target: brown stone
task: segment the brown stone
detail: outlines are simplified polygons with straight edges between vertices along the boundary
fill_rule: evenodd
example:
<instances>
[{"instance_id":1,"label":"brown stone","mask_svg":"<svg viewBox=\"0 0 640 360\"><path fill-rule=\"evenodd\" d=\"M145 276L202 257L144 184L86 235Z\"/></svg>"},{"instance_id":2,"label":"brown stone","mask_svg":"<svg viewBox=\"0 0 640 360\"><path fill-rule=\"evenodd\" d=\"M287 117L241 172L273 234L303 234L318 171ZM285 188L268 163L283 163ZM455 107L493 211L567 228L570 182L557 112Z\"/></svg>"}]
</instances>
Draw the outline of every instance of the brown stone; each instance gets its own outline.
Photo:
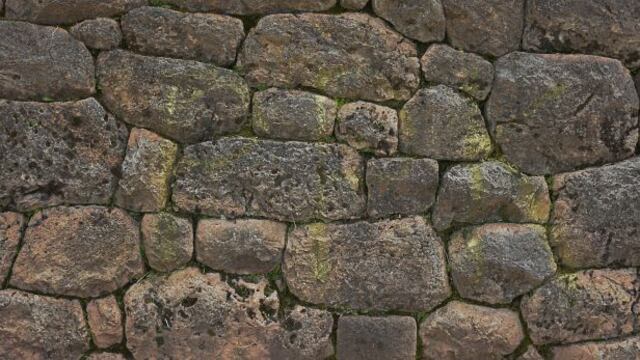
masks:
<instances>
[{"instance_id":1,"label":"brown stone","mask_svg":"<svg viewBox=\"0 0 640 360\"><path fill-rule=\"evenodd\" d=\"M442 41L445 37L445 15L441 0L372 0L373 9L376 14L382 18L388 21L401 33L410 38L423 42L431 42Z\"/></svg>"},{"instance_id":2,"label":"brown stone","mask_svg":"<svg viewBox=\"0 0 640 360\"><path fill-rule=\"evenodd\" d=\"M92 300L87 305L87 319L94 342L98 348L106 348L120 343L123 339L123 330L122 315L117 302L114 296L110 296L105 298Z\"/></svg>"},{"instance_id":3,"label":"brown stone","mask_svg":"<svg viewBox=\"0 0 640 360\"><path fill-rule=\"evenodd\" d=\"M341 106L338 115L338 120L335 132L336 137L340 142L345 142L354 148L361 151L374 153L377 156L386 156L396 154L398 143L398 116L394 109L362 101L358 101Z\"/></svg>"},{"instance_id":4,"label":"brown stone","mask_svg":"<svg viewBox=\"0 0 640 360\"><path fill-rule=\"evenodd\" d=\"M378 359L393 360L416 360L417 328L415 320L408 316L395 316L391 315L383 317L357 316L341 316L338 322L337 335L337 359L362 360Z\"/></svg>"},{"instance_id":5,"label":"brown stone","mask_svg":"<svg viewBox=\"0 0 640 360\"><path fill-rule=\"evenodd\" d=\"M86 360L126 360L126 358L122 355L123 354L102 352L103 353L94 353L88 356Z\"/></svg>"},{"instance_id":6,"label":"brown stone","mask_svg":"<svg viewBox=\"0 0 640 360\"><path fill-rule=\"evenodd\" d=\"M122 39L122 34L118 22L112 19L106 18L97 18L99 19L86 20L70 28L71 35L84 43L87 47L100 50L108 50L118 47Z\"/></svg>"},{"instance_id":7,"label":"brown stone","mask_svg":"<svg viewBox=\"0 0 640 360\"><path fill-rule=\"evenodd\" d=\"M32 216L24 236L24 243L14 265L10 284L20 289L37 291L48 294L83 297L96 297L115 291L143 273L144 269L139 246L139 230L133 219L122 210L117 208L111 209L95 206L86 207L58 207L43 210Z\"/></svg>"},{"instance_id":8,"label":"brown stone","mask_svg":"<svg viewBox=\"0 0 640 360\"><path fill-rule=\"evenodd\" d=\"M544 360L544 359L536 349L533 345L529 345L525 353L524 353L517 358L517 360Z\"/></svg>"},{"instance_id":9,"label":"brown stone","mask_svg":"<svg viewBox=\"0 0 640 360\"><path fill-rule=\"evenodd\" d=\"M2 212L0 215L0 288L2 287L9 274L19 246L26 220L22 214L11 212Z\"/></svg>"},{"instance_id":10,"label":"brown stone","mask_svg":"<svg viewBox=\"0 0 640 360\"><path fill-rule=\"evenodd\" d=\"M50 25L65 24L72 24L87 19L92 19L100 17L114 17L140 6L146 5L148 0L6 0L5 16L9 19L23 20L30 22Z\"/></svg>"},{"instance_id":11,"label":"brown stone","mask_svg":"<svg viewBox=\"0 0 640 360\"><path fill-rule=\"evenodd\" d=\"M167 3L189 11L206 12L215 12L239 15L254 15L284 12L302 12L323 11L328 10L336 4L338 0L244 0L240 1L220 0L163 0Z\"/></svg>"},{"instance_id":12,"label":"brown stone","mask_svg":"<svg viewBox=\"0 0 640 360\"><path fill-rule=\"evenodd\" d=\"M285 239L287 228L287 224L267 220L245 219L232 221L226 220L204 219L199 221L196 233L196 247L197 261L213 269L231 273L245 274L260 273L266 273L274 269L280 262L285 244Z\"/></svg>"},{"instance_id":13,"label":"brown stone","mask_svg":"<svg viewBox=\"0 0 640 360\"><path fill-rule=\"evenodd\" d=\"M629 338L616 340L593 342L587 342L579 344L559 346L552 348L553 360L637 360L640 353L640 337L635 336Z\"/></svg>"},{"instance_id":14,"label":"brown stone","mask_svg":"<svg viewBox=\"0 0 640 360\"><path fill-rule=\"evenodd\" d=\"M346 9L353 10L360 10L362 9L368 4L369 0L340 0L340 6Z\"/></svg>"},{"instance_id":15,"label":"brown stone","mask_svg":"<svg viewBox=\"0 0 640 360\"><path fill-rule=\"evenodd\" d=\"M142 241L146 257L150 267L155 270L163 272L172 271L186 265L192 258L193 250L194 246L193 241L193 232L191 220L162 212L154 214L145 214L141 222L141 227Z\"/></svg>"}]
</instances>

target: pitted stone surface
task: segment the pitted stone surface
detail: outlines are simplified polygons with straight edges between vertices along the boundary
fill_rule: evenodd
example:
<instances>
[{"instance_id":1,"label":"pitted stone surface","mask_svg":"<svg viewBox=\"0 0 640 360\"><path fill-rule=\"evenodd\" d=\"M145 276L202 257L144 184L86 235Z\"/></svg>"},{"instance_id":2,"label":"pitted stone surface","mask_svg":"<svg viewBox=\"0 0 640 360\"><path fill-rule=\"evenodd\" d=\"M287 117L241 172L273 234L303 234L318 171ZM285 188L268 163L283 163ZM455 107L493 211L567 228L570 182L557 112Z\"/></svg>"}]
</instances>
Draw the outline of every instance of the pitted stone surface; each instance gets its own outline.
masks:
<instances>
[{"instance_id":1,"label":"pitted stone surface","mask_svg":"<svg viewBox=\"0 0 640 360\"><path fill-rule=\"evenodd\" d=\"M445 16L443 7L440 0L372 0L373 10L377 15L393 24L398 31L408 37L423 42L429 42L442 41L445 37Z\"/></svg>"},{"instance_id":2,"label":"pitted stone surface","mask_svg":"<svg viewBox=\"0 0 640 360\"><path fill-rule=\"evenodd\" d=\"M98 348L106 348L120 343L123 339L123 330L122 315L119 306L115 297L112 295L107 297L93 300L88 303L86 308L87 314L87 319L94 342Z\"/></svg>"},{"instance_id":3,"label":"pitted stone surface","mask_svg":"<svg viewBox=\"0 0 640 360\"><path fill-rule=\"evenodd\" d=\"M408 316L390 316L382 317L360 316L341 316L338 322L337 335L337 355L338 359L361 360L379 359L392 360L416 360L417 328L415 320Z\"/></svg>"},{"instance_id":4,"label":"pitted stone surface","mask_svg":"<svg viewBox=\"0 0 640 360\"><path fill-rule=\"evenodd\" d=\"M337 0L243 0L241 1L235 0L163 0L168 4L174 5L179 8L190 11L199 12L215 12L239 15L251 15L266 14L284 12L299 12L326 11L333 7L337 2Z\"/></svg>"},{"instance_id":5,"label":"pitted stone surface","mask_svg":"<svg viewBox=\"0 0 640 360\"><path fill-rule=\"evenodd\" d=\"M358 101L341 106L338 115L338 119L335 132L336 137L340 142L345 142L355 149L366 152L371 152L378 156L388 156L396 153L398 144L398 116L394 109L362 101Z\"/></svg>"},{"instance_id":6,"label":"pitted stone surface","mask_svg":"<svg viewBox=\"0 0 640 360\"><path fill-rule=\"evenodd\" d=\"M117 16L135 8L146 5L149 0L6 0L5 16L9 19L21 20L30 22L50 25L67 24L72 24L87 19L92 19L100 17L108 17Z\"/></svg>"},{"instance_id":7,"label":"pitted stone surface","mask_svg":"<svg viewBox=\"0 0 640 360\"><path fill-rule=\"evenodd\" d=\"M322 224L298 225L289 233L283 268L286 281L292 293L302 300L315 304L356 309L419 311L429 311L446 299L451 292L445 267L444 245L433 229L420 217L398 220L387 220L374 223L360 222L349 224Z\"/></svg>"},{"instance_id":8,"label":"pitted stone surface","mask_svg":"<svg viewBox=\"0 0 640 360\"><path fill-rule=\"evenodd\" d=\"M158 271L165 272L175 270L187 264L192 258L194 246L193 239L193 227L190 219L176 216L169 213L162 212L153 214L145 214L141 222L141 229L142 241L146 257L150 267Z\"/></svg>"},{"instance_id":9,"label":"pitted stone surface","mask_svg":"<svg viewBox=\"0 0 640 360\"><path fill-rule=\"evenodd\" d=\"M71 35L84 43L87 47L102 50L107 50L115 48L119 45L122 40L122 34L118 22L112 19L106 18L97 18L99 19L86 20L70 28Z\"/></svg>"},{"instance_id":10,"label":"pitted stone surface","mask_svg":"<svg viewBox=\"0 0 640 360\"><path fill-rule=\"evenodd\" d=\"M553 360L633 360L637 358L640 353L640 338L636 336L625 339L595 342L587 342L573 345L559 346L552 348Z\"/></svg>"},{"instance_id":11,"label":"pitted stone surface","mask_svg":"<svg viewBox=\"0 0 640 360\"><path fill-rule=\"evenodd\" d=\"M12 212L2 212L0 215L0 287L2 287L11 269L11 267L16 256L26 221L25 217L21 214Z\"/></svg>"},{"instance_id":12,"label":"pitted stone surface","mask_svg":"<svg viewBox=\"0 0 640 360\"><path fill-rule=\"evenodd\" d=\"M309 221L313 219L335 220L357 218L364 212L366 204L363 187L364 161L356 151L344 145L328 144L315 144L296 142L281 142L243 138L223 138L215 142L207 142L186 147L183 156L176 166L176 180L173 187L173 203L181 210L217 216L237 217L244 216L263 216L279 220L300 221Z\"/></svg>"},{"instance_id":13,"label":"pitted stone surface","mask_svg":"<svg viewBox=\"0 0 640 360\"><path fill-rule=\"evenodd\" d=\"M282 87L304 86L316 89L333 97L379 101L409 99L419 84L419 64L415 45L388 27L382 20L361 13L348 13L340 15L308 14L295 15L287 14L266 16L249 33L239 57L238 66L246 75L247 82L253 86L262 85Z\"/></svg>"},{"instance_id":14,"label":"pitted stone surface","mask_svg":"<svg viewBox=\"0 0 640 360\"><path fill-rule=\"evenodd\" d=\"M360 10L362 9L368 4L369 0L340 0L340 4L343 8L351 10Z\"/></svg>"}]
</instances>

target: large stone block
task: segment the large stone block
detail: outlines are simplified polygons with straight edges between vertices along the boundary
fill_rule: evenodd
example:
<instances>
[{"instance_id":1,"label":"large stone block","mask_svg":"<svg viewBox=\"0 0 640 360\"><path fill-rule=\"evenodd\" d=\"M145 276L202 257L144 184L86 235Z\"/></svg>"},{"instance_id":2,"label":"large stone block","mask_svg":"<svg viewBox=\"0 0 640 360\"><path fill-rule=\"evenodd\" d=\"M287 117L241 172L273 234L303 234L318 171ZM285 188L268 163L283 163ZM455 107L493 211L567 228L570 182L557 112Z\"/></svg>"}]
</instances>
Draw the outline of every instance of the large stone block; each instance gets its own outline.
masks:
<instances>
[{"instance_id":1,"label":"large stone block","mask_svg":"<svg viewBox=\"0 0 640 360\"><path fill-rule=\"evenodd\" d=\"M398 31L410 38L423 42L433 42L442 41L445 37L445 16L443 7L440 0L372 0L373 10L377 15L393 24Z\"/></svg>"},{"instance_id":2,"label":"large stone block","mask_svg":"<svg viewBox=\"0 0 640 360\"><path fill-rule=\"evenodd\" d=\"M328 10L336 4L338 0L241 0L164 0L164 2L185 10L197 12L214 12L238 15L255 15L285 12L300 12L323 11Z\"/></svg>"},{"instance_id":3,"label":"large stone block","mask_svg":"<svg viewBox=\"0 0 640 360\"><path fill-rule=\"evenodd\" d=\"M92 19L100 17L115 17L135 8L146 5L149 0L6 0L5 16L9 19L23 20L29 22L52 25L65 24L72 24L87 19Z\"/></svg>"},{"instance_id":4,"label":"large stone block","mask_svg":"<svg viewBox=\"0 0 640 360\"><path fill-rule=\"evenodd\" d=\"M359 316L341 316L338 322L337 335L337 358L347 360L366 360L375 359L398 360L416 360L417 328L415 320L408 316L395 316L391 315L383 317Z\"/></svg>"}]
</instances>

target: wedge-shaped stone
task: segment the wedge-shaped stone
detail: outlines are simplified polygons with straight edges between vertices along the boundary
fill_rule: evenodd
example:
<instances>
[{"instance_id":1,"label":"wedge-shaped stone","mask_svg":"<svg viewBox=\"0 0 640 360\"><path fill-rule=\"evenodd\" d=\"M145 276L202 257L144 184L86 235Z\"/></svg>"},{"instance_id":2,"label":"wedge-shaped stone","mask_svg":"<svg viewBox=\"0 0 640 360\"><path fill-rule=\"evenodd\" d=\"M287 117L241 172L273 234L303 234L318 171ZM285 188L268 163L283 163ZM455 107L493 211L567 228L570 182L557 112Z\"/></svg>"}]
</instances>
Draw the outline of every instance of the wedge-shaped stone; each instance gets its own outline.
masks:
<instances>
[{"instance_id":1,"label":"wedge-shaped stone","mask_svg":"<svg viewBox=\"0 0 640 360\"><path fill-rule=\"evenodd\" d=\"M144 265L140 254L139 231L135 221L121 209L92 206L90 207L58 207L43 210L32 217L26 230L22 247L14 265L10 284L18 288L50 294L83 297L96 297L115 291L144 272Z\"/></svg>"},{"instance_id":2,"label":"wedge-shaped stone","mask_svg":"<svg viewBox=\"0 0 640 360\"><path fill-rule=\"evenodd\" d=\"M243 138L222 138L215 142L207 142L186 147L176 169L176 180L173 187L173 203L183 211L217 216L222 215L229 217L252 216L268 217L280 220L297 221L349 219L359 217L364 211L366 203L363 187L364 161L356 151L344 145L326 144L313 144L297 142L281 142Z\"/></svg>"},{"instance_id":3,"label":"wedge-shaped stone","mask_svg":"<svg viewBox=\"0 0 640 360\"><path fill-rule=\"evenodd\" d=\"M544 359L533 345L529 345L526 352L521 355L516 359L518 360L544 360ZM561 359L557 359L555 360L559 360Z\"/></svg>"},{"instance_id":4,"label":"wedge-shaped stone","mask_svg":"<svg viewBox=\"0 0 640 360\"><path fill-rule=\"evenodd\" d=\"M148 128L162 135L181 142L192 143L211 138L215 135L238 131L245 125L250 99L249 89L242 78L230 70L195 61L142 56L119 50L99 54L97 65L97 71L102 93L102 99L106 107L124 121L136 126Z\"/></svg>"},{"instance_id":5,"label":"wedge-shaped stone","mask_svg":"<svg viewBox=\"0 0 640 360\"><path fill-rule=\"evenodd\" d=\"M190 219L180 217L164 212L152 214L145 214L141 222L141 227L142 241L144 248L146 257L150 267L157 271L165 272L174 270L184 266L192 259L194 245L193 236L193 227Z\"/></svg>"},{"instance_id":6,"label":"wedge-shaped stone","mask_svg":"<svg viewBox=\"0 0 640 360\"><path fill-rule=\"evenodd\" d=\"M587 342L573 345L559 346L552 348L553 360L636 360L640 352L640 337L635 336L625 339L605 341L595 342Z\"/></svg>"},{"instance_id":7,"label":"wedge-shaped stone","mask_svg":"<svg viewBox=\"0 0 640 360\"><path fill-rule=\"evenodd\" d=\"M343 8L351 10L360 10L364 8L370 0L340 0L340 4Z\"/></svg>"},{"instance_id":8,"label":"wedge-shaped stone","mask_svg":"<svg viewBox=\"0 0 640 360\"><path fill-rule=\"evenodd\" d=\"M108 18L97 18L99 19L86 20L70 28L70 34L77 39L83 42L88 47L93 49L106 50L112 49L118 47L122 40L122 35L118 21Z\"/></svg>"},{"instance_id":9,"label":"wedge-shaped stone","mask_svg":"<svg viewBox=\"0 0 640 360\"><path fill-rule=\"evenodd\" d=\"M491 94L486 105L486 114L492 131L506 158L525 172L531 174L551 174L578 169L586 166L622 160L633 155L638 139L638 116L639 102L633 81L627 69L618 60L586 55L530 54L517 52L500 58L496 63L496 77Z\"/></svg>"},{"instance_id":10,"label":"wedge-shaped stone","mask_svg":"<svg viewBox=\"0 0 640 360\"><path fill-rule=\"evenodd\" d=\"M291 292L303 301L335 307L358 309L417 311L428 311L444 301L451 293L446 270L444 248L442 241L431 227L420 217L383 221L374 223L360 222L349 224L330 224L318 223L296 227L289 233L283 268L286 281Z\"/></svg>"},{"instance_id":11,"label":"wedge-shaped stone","mask_svg":"<svg viewBox=\"0 0 640 360\"><path fill-rule=\"evenodd\" d=\"M379 101L409 99L419 85L419 64L415 45L388 27L383 21L362 13L347 13L342 15L308 14L294 15L290 14L273 15L262 18L249 34L244 43L238 62L239 69L246 73L246 80L253 86L297 87L302 86L314 88L334 97Z\"/></svg>"},{"instance_id":12,"label":"wedge-shaped stone","mask_svg":"<svg viewBox=\"0 0 640 360\"><path fill-rule=\"evenodd\" d=\"M376 14L390 22L400 32L410 38L423 42L431 42L442 41L445 37L445 16L443 7L440 0L372 0L373 9Z\"/></svg>"},{"instance_id":13,"label":"wedge-shaped stone","mask_svg":"<svg viewBox=\"0 0 640 360\"><path fill-rule=\"evenodd\" d=\"M126 127L105 111L97 101L91 98L77 102L51 103L20 102L0 100L0 162L2 166L0 173L0 208L5 207L14 208L20 211L29 211L42 207L63 204L108 204L117 180L115 175L120 166L126 146L127 131Z\"/></svg>"},{"instance_id":14,"label":"wedge-shaped stone","mask_svg":"<svg viewBox=\"0 0 640 360\"><path fill-rule=\"evenodd\" d=\"M0 287L2 287L9 273L18 250L23 230L25 226L26 220L22 214L11 212L0 213Z\"/></svg>"},{"instance_id":15,"label":"wedge-shaped stone","mask_svg":"<svg viewBox=\"0 0 640 360\"><path fill-rule=\"evenodd\" d=\"M237 15L254 15L284 12L300 12L323 11L328 10L336 4L337 0L237 0L164 0L165 3L173 5L185 10L203 12L215 12L232 14Z\"/></svg>"},{"instance_id":16,"label":"wedge-shaped stone","mask_svg":"<svg viewBox=\"0 0 640 360\"><path fill-rule=\"evenodd\" d=\"M112 295L107 297L90 301L86 307L87 315L87 319L91 332L93 340L97 347L102 348L106 348L120 343L123 339L123 330L122 315L119 306L115 297Z\"/></svg>"},{"instance_id":17,"label":"wedge-shaped stone","mask_svg":"<svg viewBox=\"0 0 640 360\"><path fill-rule=\"evenodd\" d=\"M148 0L6 0L5 16L9 19L13 19L22 20L35 23L55 25L60 24L72 24L87 19L92 19L100 17L113 17L124 13L130 10L147 4Z\"/></svg>"},{"instance_id":18,"label":"wedge-shaped stone","mask_svg":"<svg viewBox=\"0 0 640 360\"><path fill-rule=\"evenodd\" d=\"M415 320L409 316L395 316L391 315L382 317L360 316L341 316L338 322L337 335L337 355L339 359L360 360L380 359L397 360L416 360L417 328Z\"/></svg>"}]
</instances>

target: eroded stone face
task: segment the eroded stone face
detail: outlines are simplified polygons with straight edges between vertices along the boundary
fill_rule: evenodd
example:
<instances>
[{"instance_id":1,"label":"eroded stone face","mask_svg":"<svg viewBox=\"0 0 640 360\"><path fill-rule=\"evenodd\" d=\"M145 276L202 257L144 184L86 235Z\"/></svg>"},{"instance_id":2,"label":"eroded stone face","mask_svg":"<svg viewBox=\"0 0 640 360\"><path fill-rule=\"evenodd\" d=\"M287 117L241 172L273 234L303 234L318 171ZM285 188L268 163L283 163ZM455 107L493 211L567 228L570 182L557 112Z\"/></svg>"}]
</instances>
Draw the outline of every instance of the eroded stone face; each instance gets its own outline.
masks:
<instances>
[{"instance_id":1,"label":"eroded stone face","mask_svg":"<svg viewBox=\"0 0 640 360\"><path fill-rule=\"evenodd\" d=\"M371 152L378 156L386 156L396 154L398 143L398 116L394 109L362 101L352 102L341 107L338 113L338 120L335 132L336 137L340 142L345 142L355 149L366 152Z\"/></svg>"},{"instance_id":2,"label":"eroded stone face","mask_svg":"<svg viewBox=\"0 0 640 360\"><path fill-rule=\"evenodd\" d=\"M365 14L349 13L338 15L314 14L289 15L273 15L262 18L249 34L244 43L237 65L245 73L248 83L253 86L261 85L291 88L301 86L314 88L333 97L379 101L409 99L419 84L419 65L415 45L388 27L383 21Z\"/></svg>"},{"instance_id":3,"label":"eroded stone face","mask_svg":"<svg viewBox=\"0 0 640 360\"><path fill-rule=\"evenodd\" d=\"M362 9L368 4L369 0L340 0L340 4L343 8L353 10L360 10Z\"/></svg>"},{"instance_id":4,"label":"eroded stone face","mask_svg":"<svg viewBox=\"0 0 640 360\"><path fill-rule=\"evenodd\" d=\"M87 47L100 50L107 50L115 48L119 45L122 40L122 34L118 22L112 19L106 18L97 18L99 19L86 20L70 28L71 35L84 43Z\"/></svg>"},{"instance_id":5,"label":"eroded stone face","mask_svg":"<svg viewBox=\"0 0 640 360\"><path fill-rule=\"evenodd\" d=\"M122 315L115 297L113 295L104 298L92 300L88 303L86 308L87 314L87 319L94 342L98 348L106 348L120 343L123 338L123 330Z\"/></svg>"},{"instance_id":6,"label":"eroded stone face","mask_svg":"<svg viewBox=\"0 0 640 360\"><path fill-rule=\"evenodd\" d=\"M194 246L193 241L193 230L191 220L173 215L169 213L162 212L154 214L145 214L141 222L141 228L142 240L146 257L150 267L158 271L165 272L174 270L185 265L191 260Z\"/></svg>"},{"instance_id":7,"label":"eroded stone face","mask_svg":"<svg viewBox=\"0 0 640 360\"><path fill-rule=\"evenodd\" d=\"M486 106L486 115L496 140L508 160L529 174L551 174L579 169L586 166L618 161L630 157L634 152L638 138L638 96L628 70L617 60L587 55L569 55L512 53L496 61L496 80Z\"/></svg>"},{"instance_id":8,"label":"eroded stone face","mask_svg":"<svg viewBox=\"0 0 640 360\"><path fill-rule=\"evenodd\" d=\"M526 352L521 355L516 359L519 360L544 360L544 359L536 349L533 345L529 345ZM579 359L574 359L577 360Z\"/></svg>"},{"instance_id":9,"label":"eroded stone face","mask_svg":"<svg viewBox=\"0 0 640 360\"><path fill-rule=\"evenodd\" d=\"M637 311L636 300L639 289L638 277L634 269L608 270L590 270L560 276L535 290L530 296L525 296L521 303L521 312L529 330L529 334L534 344L567 343L587 340L612 338L629 334L636 330Z\"/></svg>"},{"instance_id":10,"label":"eroded stone face","mask_svg":"<svg viewBox=\"0 0 640 360\"><path fill-rule=\"evenodd\" d=\"M96 297L113 291L123 286L136 277L141 276L144 271L139 245L139 231L133 219L122 210L117 208L111 209L95 206L86 207L59 207L42 210L32 217L25 232L22 248L14 264L10 284L18 288L50 294L83 297Z\"/></svg>"},{"instance_id":11,"label":"eroded stone face","mask_svg":"<svg viewBox=\"0 0 640 360\"><path fill-rule=\"evenodd\" d=\"M445 14L440 0L372 0L374 13L392 23L397 30L408 37L423 42L431 42L442 41L445 36Z\"/></svg>"},{"instance_id":12,"label":"eroded stone face","mask_svg":"<svg viewBox=\"0 0 640 360\"><path fill-rule=\"evenodd\" d=\"M22 20L30 22L50 25L65 24L72 24L87 19L92 19L100 17L110 17L117 16L137 7L146 5L148 0L6 0L5 16L9 19Z\"/></svg>"},{"instance_id":13,"label":"eroded stone face","mask_svg":"<svg viewBox=\"0 0 640 360\"><path fill-rule=\"evenodd\" d=\"M0 213L0 287L2 287L8 275L16 255L26 220L22 214L11 212Z\"/></svg>"},{"instance_id":14,"label":"eroded stone face","mask_svg":"<svg viewBox=\"0 0 640 360\"><path fill-rule=\"evenodd\" d=\"M183 156L176 166L176 180L173 186L173 203L182 210L216 216L238 217L243 216L257 216L290 221L308 221L314 219L335 220L357 218L364 212L366 204L362 183L364 174L364 161L356 151L344 145L270 141L244 138L222 138L215 142L208 142L185 147Z\"/></svg>"},{"instance_id":15,"label":"eroded stone face","mask_svg":"<svg viewBox=\"0 0 640 360\"><path fill-rule=\"evenodd\" d=\"M304 301L335 307L345 307L356 309L419 311L428 311L444 301L451 293L446 272L443 243L430 226L420 217L397 220L390 220L373 223L363 222L348 224L322 224L298 225L289 233L283 268L286 281L291 292Z\"/></svg>"},{"instance_id":16,"label":"eroded stone face","mask_svg":"<svg viewBox=\"0 0 640 360\"><path fill-rule=\"evenodd\" d=\"M417 328L415 320L408 316L389 316L381 317L359 316L341 316L338 322L337 335L337 354L341 359L358 360L381 359L407 360L416 358Z\"/></svg>"},{"instance_id":17,"label":"eroded stone face","mask_svg":"<svg viewBox=\"0 0 640 360\"><path fill-rule=\"evenodd\" d=\"M220 279L220 275L215 273L203 274L196 268L188 268L165 276L152 275L128 289L125 299L127 346L136 359L157 358L161 359L176 358L201 359L206 358L239 359L324 359L332 354L331 333L333 322L332 315L326 311L297 306L282 316L270 315L262 310L277 311L279 307L277 293L265 293L267 283L264 278L255 284L240 281L234 285L248 295L243 296L231 286Z\"/></svg>"},{"instance_id":18,"label":"eroded stone face","mask_svg":"<svg viewBox=\"0 0 640 360\"><path fill-rule=\"evenodd\" d=\"M102 91L101 99L107 108L124 121L133 125L150 129L160 134L180 142L191 143L209 139L215 135L239 131L246 123L250 98L249 90L242 78L233 71L194 61L142 56L119 50L99 54L97 64L97 73Z\"/></svg>"},{"instance_id":19,"label":"eroded stone face","mask_svg":"<svg viewBox=\"0 0 640 360\"><path fill-rule=\"evenodd\" d=\"M593 342L587 342L573 345L559 346L552 348L553 360L593 360L610 359L614 360L619 359L623 360L627 359L632 360L640 354L640 338L636 336L631 338L616 340Z\"/></svg>"},{"instance_id":20,"label":"eroded stone face","mask_svg":"<svg viewBox=\"0 0 640 360\"><path fill-rule=\"evenodd\" d=\"M126 359L122 354L116 353L100 352L102 353L94 353L88 356L86 360L126 360Z\"/></svg>"},{"instance_id":21,"label":"eroded stone face","mask_svg":"<svg viewBox=\"0 0 640 360\"><path fill-rule=\"evenodd\" d=\"M206 12L215 12L239 15L251 15L266 14L284 12L302 12L323 11L328 10L336 4L338 0L244 0L240 1L218 0L165 0L165 2L189 11Z\"/></svg>"},{"instance_id":22,"label":"eroded stone face","mask_svg":"<svg viewBox=\"0 0 640 360\"><path fill-rule=\"evenodd\" d=\"M122 160L126 145L127 131L126 127L105 111L95 99L91 98L75 102L53 103L19 102L0 100L0 162L3 166L0 172L0 208L5 207L22 211L29 211L42 207L63 204L104 204L108 203L116 183L116 174Z\"/></svg>"}]
</instances>

